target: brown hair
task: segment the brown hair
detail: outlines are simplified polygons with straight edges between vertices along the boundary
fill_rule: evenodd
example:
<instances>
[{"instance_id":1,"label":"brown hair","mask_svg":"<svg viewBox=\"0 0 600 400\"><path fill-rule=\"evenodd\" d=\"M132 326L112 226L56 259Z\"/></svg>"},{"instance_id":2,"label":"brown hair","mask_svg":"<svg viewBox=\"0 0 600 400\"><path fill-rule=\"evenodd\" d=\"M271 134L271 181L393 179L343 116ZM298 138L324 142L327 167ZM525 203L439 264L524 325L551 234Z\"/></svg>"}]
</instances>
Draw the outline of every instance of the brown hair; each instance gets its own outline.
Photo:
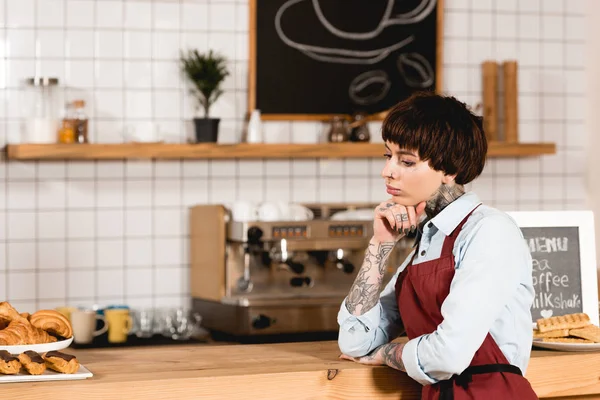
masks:
<instances>
[{"instance_id":1,"label":"brown hair","mask_svg":"<svg viewBox=\"0 0 600 400\"><path fill-rule=\"evenodd\" d=\"M428 92L419 92L402 101L391 109L383 122L382 135L384 141L394 143L407 150L417 151L421 160L429 162L431 168L449 175L456 175L455 181L459 184L465 184L470 182L480 175L485 165L487 149L487 143L482 124L482 118L472 113L465 104L450 96L443 96Z\"/></svg>"}]
</instances>

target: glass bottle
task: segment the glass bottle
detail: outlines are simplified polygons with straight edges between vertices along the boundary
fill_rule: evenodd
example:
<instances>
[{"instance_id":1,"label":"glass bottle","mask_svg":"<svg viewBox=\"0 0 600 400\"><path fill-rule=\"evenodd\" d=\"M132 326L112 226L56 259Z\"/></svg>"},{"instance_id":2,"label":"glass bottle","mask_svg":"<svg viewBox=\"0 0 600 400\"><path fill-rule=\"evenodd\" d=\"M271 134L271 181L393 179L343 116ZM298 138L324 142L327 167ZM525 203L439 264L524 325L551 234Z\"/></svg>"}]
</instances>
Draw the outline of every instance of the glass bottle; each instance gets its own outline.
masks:
<instances>
[{"instance_id":1,"label":"glass bottle","mask_svg":"<svg viewBox=\"0 0 600 400\"><path fill-rule=\"evenodd\" d=\"M75 134L75 143L89 143L88 132L88 118L84 110L85 104L85 100L75 100L73 103L74 108L73 119L72 118Z\"/></svg>"},{"instance_id":2,"label":"glass bottle","mask_svg":"<svg viewBox=\"0 0 600 400\"><path fill-rule=\"evenodd\" d=\"M59 135L58 139L59 143L75 143L75 136L74 115L73 117L74 112L72 103L67 103L65 109L61 127L59 131Z\"/></svg>"}]
</instances>

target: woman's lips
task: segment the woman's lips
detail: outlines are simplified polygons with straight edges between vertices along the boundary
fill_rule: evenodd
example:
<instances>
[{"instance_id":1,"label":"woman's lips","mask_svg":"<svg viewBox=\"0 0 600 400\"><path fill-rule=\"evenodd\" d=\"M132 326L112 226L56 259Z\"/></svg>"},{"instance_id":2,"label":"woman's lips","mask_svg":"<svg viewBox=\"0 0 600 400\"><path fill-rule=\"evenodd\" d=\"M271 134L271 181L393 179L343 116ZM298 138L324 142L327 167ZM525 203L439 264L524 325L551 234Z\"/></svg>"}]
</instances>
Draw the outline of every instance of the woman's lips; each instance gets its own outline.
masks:
<instances>
[{"instance_id":1,"label":"woman's lips","mask_svg":"<svg viewBox=\"0 0 600 400\"><path fill-rule=\"evenodd\" d=\"M389 185L386 185L386 190L388 194L397 196L401 194L402 192L402 191L393 187Z\"/></svg>"}]
</instances>

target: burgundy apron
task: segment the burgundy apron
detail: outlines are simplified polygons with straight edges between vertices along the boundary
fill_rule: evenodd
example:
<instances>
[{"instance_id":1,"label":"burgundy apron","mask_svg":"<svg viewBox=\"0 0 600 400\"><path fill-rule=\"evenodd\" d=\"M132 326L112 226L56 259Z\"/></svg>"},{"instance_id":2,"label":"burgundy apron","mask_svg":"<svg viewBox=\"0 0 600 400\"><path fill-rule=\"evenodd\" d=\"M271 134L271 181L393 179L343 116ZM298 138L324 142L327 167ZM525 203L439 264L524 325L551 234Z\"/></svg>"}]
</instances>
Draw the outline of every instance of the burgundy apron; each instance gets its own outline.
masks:
<instances>
[{"instance_id":1,"label":"burgundy apron","mask_svg":"<svg viewBox=\"0 0 600 400\"><path fill-rule=\"evenodd\" d=\"M456 238L467 220L473 211L470 212L444 241L440 258L413 265L411 261L404 271L400 274L396 283L396 293L400 314L404 322L408 338L411 339L434 332L442 321L441 306L449 293L451 283L455 273L455 264L452 252ZM451 379L424 386L421 399L454 399L458 400L475 399L484 399L488 400L499 399L507 400L512 399L526 400L538 398L518 367L510 365L491 335L488 333L483 343L474 356L469 367L459 375L454 375ZM418 254L418 246L414 254Z\"/></svg>"}]
</instances>

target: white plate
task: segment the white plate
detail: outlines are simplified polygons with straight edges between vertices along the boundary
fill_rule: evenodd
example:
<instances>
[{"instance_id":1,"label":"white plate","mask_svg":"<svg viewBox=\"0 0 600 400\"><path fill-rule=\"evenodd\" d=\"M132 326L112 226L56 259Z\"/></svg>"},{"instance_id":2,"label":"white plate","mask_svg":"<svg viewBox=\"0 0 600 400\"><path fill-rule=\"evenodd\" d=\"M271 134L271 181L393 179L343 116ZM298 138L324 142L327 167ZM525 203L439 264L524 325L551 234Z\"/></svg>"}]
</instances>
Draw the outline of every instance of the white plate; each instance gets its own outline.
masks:
<instances>
[{"instance_id":1,"label":"white plate","mask_svg":"<svg viewBox=\"0 0 600 400\"><path fill-rule=\"evenodd\" d=\"M539 340L534 339L533 346L541 348L554 350L576 352L587 352L600 351L600 343L561 343L543 342Z\"/></svg>"},{"instance_id":2,"label":"white plate","mask_svg":"<svg viewBox=\"0 0 600 400\"><path fill-rule=\"evenodd\" d=\"M79 380L88 378L94 375L86 368L81 364L79 370L74 374L65 374L56 372L48 369L41 375L32 375L22 372L15 375L0 375L0 383L13 383L24 382L47 381L72 380Z\"/></svg>"},{"instance_id":3,"label":"white plate","mask_svg":"<svg viewBox=\"0 0 600 400\"><path fill-rule=\"evenodd\" d=\"M0 346L0 350L5 350L14 355L17 355L25 351L31 350L40 353L59 350L67 348L73 342L73 337L65 340L50 343L38 344L22 345Z\"/></svg>"}]
</instances>

